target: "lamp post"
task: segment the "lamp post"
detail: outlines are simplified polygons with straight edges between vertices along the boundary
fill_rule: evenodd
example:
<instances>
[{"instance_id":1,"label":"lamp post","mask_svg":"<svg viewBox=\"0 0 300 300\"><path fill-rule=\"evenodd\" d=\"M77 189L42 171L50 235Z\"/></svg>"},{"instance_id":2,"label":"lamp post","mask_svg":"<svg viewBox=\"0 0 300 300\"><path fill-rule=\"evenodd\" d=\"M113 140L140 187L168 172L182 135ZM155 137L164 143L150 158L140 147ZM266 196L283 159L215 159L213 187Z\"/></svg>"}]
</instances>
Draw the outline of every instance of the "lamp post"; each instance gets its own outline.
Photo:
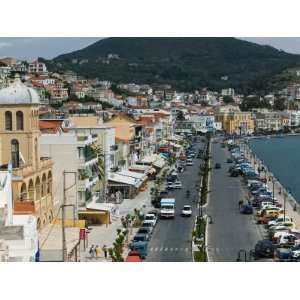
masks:
<instances>
[{"instance_id":1,"label":"lamp post","mask_svg":"<svg viewBox=\"0 0 300 300\"><path fill-rule=\"evenodd\" d=\"M283 209L284 219L285 221L286 213L286 192L285 190L283 194L284 198L284 208Z\"/></svg>"},{"instance_id":2,"label":"lamp post","mask_svg":"<svg viewBox=\"0 0 300 300\"><path fill-rule=\"evenodd\" d=\"M275 203L275 184L274 180L275 182L273 175L272 178L272 189L273 187L272 191L273 201L273 206Z\"/></svg>"}]
</instances>

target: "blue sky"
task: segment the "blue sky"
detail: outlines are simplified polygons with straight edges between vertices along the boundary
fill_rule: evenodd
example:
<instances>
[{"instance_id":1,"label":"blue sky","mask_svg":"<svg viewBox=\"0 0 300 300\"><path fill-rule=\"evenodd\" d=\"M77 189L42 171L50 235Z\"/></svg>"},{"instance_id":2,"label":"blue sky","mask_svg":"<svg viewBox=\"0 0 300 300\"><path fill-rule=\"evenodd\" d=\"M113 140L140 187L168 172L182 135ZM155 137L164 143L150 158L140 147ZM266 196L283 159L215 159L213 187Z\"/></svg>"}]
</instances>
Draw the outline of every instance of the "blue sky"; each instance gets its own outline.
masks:
<instances>
[{"instance_id":1,"label":"blue sky","mask_svg":"<svg viewBox=\"0 0 300 300\"><path fill-rule=\"evenodd\" d=\"M6 56L10 56L22 59L32 60L38 57L52 58L58 55L83 48L102 38L98 37L65 37L53 38L45 37L3 38L0 37L0 57ZM292 53L300 53L300 38L296 37L256 37L250 38L248 37L243 39L265 45L271 45L279 49Z\"/></svg>"}]
</instances>

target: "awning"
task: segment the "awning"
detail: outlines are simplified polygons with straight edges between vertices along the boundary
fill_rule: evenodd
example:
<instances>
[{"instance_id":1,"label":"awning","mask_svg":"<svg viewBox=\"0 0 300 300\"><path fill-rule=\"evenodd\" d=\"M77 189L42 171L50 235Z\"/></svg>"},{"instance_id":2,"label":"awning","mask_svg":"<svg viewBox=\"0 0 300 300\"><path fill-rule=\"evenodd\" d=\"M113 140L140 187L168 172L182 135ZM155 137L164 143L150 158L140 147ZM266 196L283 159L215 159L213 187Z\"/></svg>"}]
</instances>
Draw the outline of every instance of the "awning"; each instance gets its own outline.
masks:
<instances>
[{"instance_id":1,"label":"awning","mask_svg":"<svg viewBox=\"0 0 300 300\"><path fill-rule=\"evenodd\" d=\"M153 163L153 162L157 160L158 156L157 154L154 154L146 156L141 160L140 159L140 163L149 164L149 165Z\"/></svg>"},{"instance_id":2,"label":"awning","mask_svg":"<svg viewBox=\"0 0 300 300\"><path fill-rule=\"evenodd\" d=\"M151 166L146 165L142 165L134 164L135 165L131 165L129 168L130 171L139 171L145 173L147 173L149 171L150 167Z\"/></svg>"},{"instance_id":3,"label":"awning","mask_svg":"<svg viewBox=\"0 0 300 300\"><path fill-rule=\"evenodd\" d=\"M141 180L131 177L123 175L116 173L109 173L108 176L108 180L114 182L130 185L134 186L134 187L138 188L141 186L142 182Z\"/></svg>"},{"instance_id":4,"label":"awning","mask_svg":"<svg viewBox=\"0 0 300 300\"><path fill-rule=\"evenodd\" d=\"M111 211L111 210L115 205L111 203L99 203L91 202L86 204L86 208L89 210L93 210L106 211ZM81 210L81 211L85 212L88 210Z\"/></svg>"},{"instance_id":5,"label":"awning","mask_svg":"<svg viewBox=\"0 0 300 300\"><path fill-rule=\"evenodd\" d=\"M166 165L166 163L164 159L162 158L157 160L153 163L153 167L154 166L161 169L162 168Z\"/></svg>"},{"instance_id":6,"label":"awning","mask_svg":"<svg viewBox=\"0 0 300 300\"><path fill-rule=\"evenodd\" d=\"M146 179L147 181L147 175L142 173L135 172L127 170L123 170L115 173L121 175L122 175L134 178L138 180L141 180L143 183Z\"/></svg>"}]
</instances>

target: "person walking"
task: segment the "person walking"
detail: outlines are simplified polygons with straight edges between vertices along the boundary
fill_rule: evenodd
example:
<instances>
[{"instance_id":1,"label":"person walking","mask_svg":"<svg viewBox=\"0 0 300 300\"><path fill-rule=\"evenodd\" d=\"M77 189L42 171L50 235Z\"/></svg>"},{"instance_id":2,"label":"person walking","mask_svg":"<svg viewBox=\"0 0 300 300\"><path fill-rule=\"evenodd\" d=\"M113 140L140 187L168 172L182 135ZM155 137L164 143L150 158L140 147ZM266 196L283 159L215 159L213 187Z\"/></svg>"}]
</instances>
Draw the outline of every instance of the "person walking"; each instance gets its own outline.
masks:
<instances>
[{"instance_id":1,"label":"person walking","mask_svg":"<svg viewBox=\"0 0 300 300\"><path fill-rule=\"evenodd\" d=\"M91 245L89 252L91 258L94 258L95 256L95 249L94 245Z\"/></svg>"},{"instance_id":2,"label":"person walking","mask_svg":"<svg viewBox=\"0 0 300 300\"><path fill-rule=\"evenodd\" d=\"M97 245L95 248L95 252L96 258L99 258L100 256L101 251L99 246Z\"/></svg>"},{"instance_id":3,"label":"person walking","mask_svg":"<svg viewBox=\"0 0 300 300\"><path fill-rule=\"evenodd\" d=\"M108 250L106 245L104 245L102 249L103 250L105 259L107 259L107 254Z\"/></svg>"}]
</instances>

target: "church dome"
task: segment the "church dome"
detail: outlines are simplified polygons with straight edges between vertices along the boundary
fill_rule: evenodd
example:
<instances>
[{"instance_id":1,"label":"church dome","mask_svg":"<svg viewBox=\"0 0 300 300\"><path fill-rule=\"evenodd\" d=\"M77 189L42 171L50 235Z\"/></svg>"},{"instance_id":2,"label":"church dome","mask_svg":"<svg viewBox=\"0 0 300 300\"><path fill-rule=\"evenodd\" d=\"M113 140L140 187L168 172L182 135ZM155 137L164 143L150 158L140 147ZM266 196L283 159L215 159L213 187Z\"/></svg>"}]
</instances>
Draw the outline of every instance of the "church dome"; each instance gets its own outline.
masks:
<instances>
[{"instance_id":1,"label":"church dome","mask_svg":"<svg viewBox=\"0 0 300 300\"><path fill-rule=\"evenodd\" d=\"M0 90L0 105L5 105L26 104L39 104L39 96L37 92L32 88L28 87L22 83L18 75L15 79L14 81L11 85L6 88Z\"/></svg>"}]
</instances>

